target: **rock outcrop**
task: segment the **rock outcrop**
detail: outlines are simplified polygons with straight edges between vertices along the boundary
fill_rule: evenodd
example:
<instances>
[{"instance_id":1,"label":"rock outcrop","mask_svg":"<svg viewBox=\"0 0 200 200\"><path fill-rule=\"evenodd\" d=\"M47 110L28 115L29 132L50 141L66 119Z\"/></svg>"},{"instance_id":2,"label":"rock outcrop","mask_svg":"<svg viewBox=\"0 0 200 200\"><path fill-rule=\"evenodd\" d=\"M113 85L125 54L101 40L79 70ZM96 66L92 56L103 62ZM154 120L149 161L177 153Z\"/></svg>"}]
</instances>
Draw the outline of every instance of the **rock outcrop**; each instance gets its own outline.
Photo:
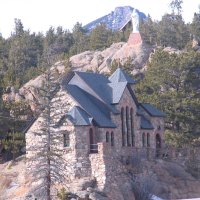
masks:
<instances>
[{"instance_id":1,"label":"rock outcrop","mask_svg":"<svg viewBox=\"0 0 200 200\"><path fill-rule=\"evenodd\" d=\"M38 102L40 102L41 97L39 91L42 86L45 79L44 75L41 75L31 80L24 85L18 90L17 90L13 87L12 87L6 90L8 91L2 95L2 98L4 102L13 102L24 101L29 104L32 111L35 112L37 109ZM51 69L52 71L55 70L61 75L61 74L65 73L65 66L61 63L56 63Z\"/></svg>"},{"instance_id":2,"label":"rock outcrop","mask_svg":"<svg viewBox=\"0 0 200 200\"><path fill-rule=\"evenodd\" d=\"M114 43L108 48L102 51L87 51L77 55L71 57L70 59L72 66L73 69L83 71L91 70L93 71L97 71L101 73L109 73L111 68L111 66L114 60L123 64L127 62L129 60L134 67L133 69L133 73L140 72L144 70L146 66L146 62L148 61L150 53L151 53L153 48L150 46L146 44L132 45L128 45L128 43L122 42L118 43Z\"/></svg>"}]
</instances>

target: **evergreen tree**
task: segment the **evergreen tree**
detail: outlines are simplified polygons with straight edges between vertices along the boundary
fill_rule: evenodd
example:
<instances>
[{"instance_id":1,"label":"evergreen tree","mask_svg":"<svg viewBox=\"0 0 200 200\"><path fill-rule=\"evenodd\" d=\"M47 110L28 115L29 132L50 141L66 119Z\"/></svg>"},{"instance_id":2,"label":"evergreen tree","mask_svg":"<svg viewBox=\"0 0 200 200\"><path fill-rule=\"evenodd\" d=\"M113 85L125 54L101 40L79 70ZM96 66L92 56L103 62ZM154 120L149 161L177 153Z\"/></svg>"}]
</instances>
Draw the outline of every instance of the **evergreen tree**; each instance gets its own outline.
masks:
<instances>
[{"instance_id":1,"label":"evergreen tree","mask_svg":"<svg viewBox=\"0 0 200 200\"><path fill-rule=\"evenodd\" d=\"M170 6L172 10L172 14L181 15L182 11L182 6L183 0L173 0L170 4Z\"/></svg>"},{"instance_id":2,"label":"evergreen tree","mask_svg":"<svg viewBox=\"0 0 200 200\"><path fill-rule=\"evenodd\" d=\"M139 95L141 101L146 102L152 103L162 110L166 112L167 116L166 124L167 128L177 133L185 135L185 136L189 134L191 140L195 134L198 138L200 134L199 124L200 122L198 116L200 112L200 103L199 98L200 92L199 83L200 79L199 74L199 68L200 64L199 53L193 51L181 54L170 54L164 51L160 50L153 55L152 59L145 76L144 80L140 82L137 87L137 93L141 95Z\"/></svg>"},{"instance_id":3,"label":"evergreen tree","mask_svg":"<svg viewBox=\"0 0 200 200\"><path fill-rule=\"evenodd\" d=\"M16 87L20 87L26 80L23 79L26 74L26 71L31 67L36 67L40 61L43 48L41 43L42 39L41 35L36 35L35 33L31 34L30 33L29 31L24 31L23 28L21 21L17 20L16 19L15 31L13 35L9 38L9 47L7 63L7 70L5 73L4 81L5 85L15 85Z\"/></svg>"},{"instance_id":4,"label":"evergreen tree","mask_svg":"<svg viewBox=\"0 0 200 200\"><path fill-rule=\"evenodd\" d=\"M56 36L56 38L53 46L54 50L58 56L59 55L68 54L71 47L72 47L73 43L73 39L72 35L69 31L65 31L61 28L63 27L57 27Z\"/></svg>"},{"instance_id":5,"label":"evergreen tree","mask_svg":"<svg viewBox=\"0 0 200 200\"><path fill-rule=\"evenodd\" d=\"M2 140L2 142L4 150L5 150L12 153L13 159L14 161L16 158L16 156L20 155L22 147L23 149L25 145L25 140L24 133L19 132L15 132L14 130L12 131L7 134L6 133L6 138Z\"/></svg>"},{"instance_id":6,"label":"evergreen tree","mask_svg":"<svg viewBox=\"0 0 200 200\"><path fill-rule=\"evenodd\" d=\"M21 37L22 36L24 32L24 28L22 23L20 19L15 18L15 20L14 18L15 24L14 35L18 37Z\"/></svg>"},{"instance_id":7,"label":"evergreen tree","mask_svg":"<svg viewBox=\"0 0 200 200\"><path fill-rule=\"evenodd\" d=\"M200 11L199 13L195 13L193 19L193 20L190 26L191 32L195 39L197 39L200 43Z\"/></svg>"},{"instance_id":8,"label":"evergreen tree","mask_svg":"<svg viewBox=\"0 0 200 200\"><path fill-rule=\"evenodd\" d=\"M168 46L180 49L183 49L189 41L190 39L189 30L187 26L185 24L183 20L181 15L167 14L165 15L164 15L158 25L158 44L162 45L163 46Z\"/></svg>"},{"instance_id":9,"label":"evergreen tree","mask_svg":"<svg viewBox=\"0 0 200 200\"><path fill-rule=\"evenodd\" d=\"M52 200L52 186L59 183L62 184L66 177L64 173L64 166L67 162L66 160L64 161L62 157L62 150L60 140L61 142L63 136L62 131L57 129L58 120L65 114L63 110L63 105L60 104L62 96L63 95L59 92L60 88L60 81L57 69L51 71L46 65L43 69L48 69L43 73L44 80L43 85L40 89L41 100L39 105L41 112L37 120L39 123L40 121L38 130L34 130L31 134L34 134L35 139L39 141L33 146L27 147L27 151L31 153L31 155L27 161L31 166L35 166L31 169L30 173L32 176L33 180L32 180L35 186L31 192L35 197L43 199ZM47 61L47 65L51 67L51 62L48 57ZM27 135L27 140L29 139ZM59 100L59 104L57 103Z\"/></svg>"},{"instance_id":10,"label":"evergreen tree","mask_svg":"<svg viewBox=\"0 0 200 200\"><path fill-rule=\"evenodd\" d=\"M73 44L70 50L70 55L73 55L78 54L89 49L88 44L89 43L88 40L87 31L81 26L83 25L77 22L73 28L72 33L73 40Z\"/></svg>"},{"instance_id":11,"label":"evergreen tree","mask_svg":"<svg viewBox=\"0 0 200 200\"><path fill-rule=\"evenodd\" d=\"M151 17L152 16L148 15L147 19L145 19L143 23L141 23L140 27L140 31L142 35L142 39L147 43L152 44L156 44L157 42L157 32L158 30L157 23L152 21Z\"/></svg>"},{"instance_id":12,"label":"evergreen tree","mask_svg":"<svg viewBox=\"0 0 200 200\"><path fill-rule=\"evenodd\" d=\"M109 46L110 46L110 43L108 43L109 34L110 36L112 33L111 31L107 29L105 24L99 24L101 25L97 25L92 31L90 35L90 45L91 49L96 50L104 49Z\"/></svg>"}]
</instances>

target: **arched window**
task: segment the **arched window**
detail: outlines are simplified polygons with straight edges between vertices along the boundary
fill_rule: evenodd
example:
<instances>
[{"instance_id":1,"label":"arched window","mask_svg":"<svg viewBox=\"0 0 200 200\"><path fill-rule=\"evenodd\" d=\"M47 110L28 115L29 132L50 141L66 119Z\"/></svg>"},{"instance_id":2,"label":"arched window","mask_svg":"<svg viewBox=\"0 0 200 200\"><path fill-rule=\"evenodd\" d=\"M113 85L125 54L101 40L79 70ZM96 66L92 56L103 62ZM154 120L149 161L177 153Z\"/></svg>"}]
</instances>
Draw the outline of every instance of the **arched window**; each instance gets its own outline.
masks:
<instances>
[{"instance_id":1,"label":"arched window","mask_svg":"<svg viewBox=\"0 0 200 200\"><path fill-rule=\"evenodd\" d=\"M106 141L108 144L110 140L109 137L109 132L106 132Z\"/></svg>"},{"instance_id":2,"label":"arched window","mask_svg":"<svg viewBox=\"0 0 200 200\"><path fill-rule=\"evenodd\" d=\"M150 135L151 134L147 133L147 147L150 147Z\"/></svg>"},{"instance_id":3,"label":"arched window","mask_svg":"<svg viewBox=\"0 0 200 200\"><path fill-rule=\"evenodd\" d=\"M115 133L111 132L111 146L114 146L114 134Z\"/></svg>"},{"instance_id":4,"label":"arched window","mask_svg":"<svg viewBox=\"0 0 200 200\"><path fill-rule=\"evenodd\" d=\"M156 148L159 149L161 148L161 138L159 134L156 134Z\"/></svg>"},{"instance_id":5,"label":"arched window","mask_svg":"<svg viewBox=\"0 0 200 200\"><path fill-rule=\"evenodd\" d=\"M146 143L145 138L145 133L143 133L142 136L142 145L144 148L146 144L144 143Z\"/></svg>"},{"instance_id":6,"label":"arched window","mask_svg":"<svg viewBox=\"0 0 200 200\"><path fill-rule=\"evenodd\" d=\"M134 128L134 122L133 113L133 109L132 107L130 111L131 125L131 140L132 146L135 146L135 141Z\"/></svg>"},{"instance_id":7,"label":"arched window","mask_svg":"<svg viewBox=\"0 0 200 200\"><path fill-rule=\"evenodd\" d=\"M156 141L156 157L160 157L161 153L160 150L161 152L160 148L161 150L161 138L159 134L156 134L156 139L155 137Z\"/></svg>"},{"instance_id":8,"label":"arched window","mask_svg":"<svg viewBox=\"0 0 200 200\"><path fill-rule=\"evenodd\" d=\"M90 153L97 153L98 151L98 147L96 143L95 142L93 130L91 127L89 130L89 134L90 148Z\"/></svg>"},{"instance_id":9,"label":"arched window","mask_svg":"<svg viewBox=\"0 0 200 200\"><path fill-rule=\"evenodd\" d=\"M124 121L124 109L122 106L121 111L121 122L122 128L121 126L122 136L122 146L125 146L125 134Z\"/></svg>"},{"instance_id":10,"label":"arched window","mask_svg":"<svg viewBox=\"0 0 200 200\"><path fill-rule=\"evenodd\" d=\"M129 126L129 109L127 105L126 108L126 128L127 142L127 146L128 146L132 145L130 143L130 135L129 131L130 133Z\"/></svg>"}]
</instances>

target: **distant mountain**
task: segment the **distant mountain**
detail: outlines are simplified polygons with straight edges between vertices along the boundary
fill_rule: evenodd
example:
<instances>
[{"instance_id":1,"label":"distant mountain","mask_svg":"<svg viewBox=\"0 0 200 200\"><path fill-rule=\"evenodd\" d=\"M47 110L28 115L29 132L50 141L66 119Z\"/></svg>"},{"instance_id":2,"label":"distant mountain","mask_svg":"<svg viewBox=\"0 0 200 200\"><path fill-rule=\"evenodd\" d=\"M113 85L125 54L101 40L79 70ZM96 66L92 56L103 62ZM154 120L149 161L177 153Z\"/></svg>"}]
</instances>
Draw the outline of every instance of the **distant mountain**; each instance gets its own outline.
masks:
<instances>
[{"instance_id":1,"label":"distant mountain","mask_svg":"<svg viewBox=\"0 0 200 200\"><path fill-rule=\"evenodd\" d=\"M134 8L129 6L126 6L122 7L116 7L115 10L110 13L109 14L95 20L85 25L84 28L90 31L94 28L99 24L101 23L105 23L109 29L113 30L115 31L120 29L126 23L131 19L131 14ZM140 17L141 18L146 18L146 15L142 12L136 9L136 13L137 11Z\"/></svg>"}]
</instances>

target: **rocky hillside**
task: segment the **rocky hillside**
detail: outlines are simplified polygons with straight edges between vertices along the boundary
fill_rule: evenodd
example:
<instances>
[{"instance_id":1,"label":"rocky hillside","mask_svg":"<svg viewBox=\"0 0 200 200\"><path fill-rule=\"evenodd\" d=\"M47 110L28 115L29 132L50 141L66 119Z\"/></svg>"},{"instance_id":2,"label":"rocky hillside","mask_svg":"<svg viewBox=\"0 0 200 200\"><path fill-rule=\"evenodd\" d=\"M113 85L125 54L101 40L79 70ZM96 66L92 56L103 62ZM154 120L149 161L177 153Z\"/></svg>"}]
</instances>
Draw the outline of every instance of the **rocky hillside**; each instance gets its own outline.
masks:
<instances>
[{"instance_id":1,"label":"rocky hillside","mask_svg":"<svg viewBox=\"0 0 200 200\"><path fill-rule=\"evenodd\" d=\"M151 56L154 52L155 48L151 46L144 43L137 45L130 45L124 42L114 43L108 48L102 51L88 51L75 55L70 58L71 68L72 70L81 71L93 71L95 72L109 74L111 70L114 61L123 65L127 62L129 63L131 69L132 69L131 73L134 75L142 73L147 69L147 62L151 60ZM32 111L35 111L37 102L40 100L39 89L42 86L44 79L43 75L41 75L31 80L25 84L19 90L15 90L13 86L7 93L2 96L4 102L15 102L19 101L24 100L29 103ZM65 61L61 61L56 63L55 63L51 70L57 69L60 75L66 73ZM167 47L164 50L170 53L180 53L182 52L173 48Z\"/></svg>"},{"instance_id":2,"label":"rocky hillside","mask_svg":"<svg viewBox=\"0 0 200 200\"><path fill-rule=\"evenodd\" d=\"M113 44L108 48L102 51L87 51L77 55L71 57L70 59L72 66L74 70L84 71L89 70L96 71L100 73L108 73L110 72L111 66L114 60L123 64L125 63L130 59L131 64L134 66L133 70L133 74L135 74L141 72L145 69L146 63L153 48L151 46L143 44L139 45L135 45L133 46L128 44L124 42L119 42L121 43L115 43Z\"/></svg>"},{"instance_id":3,"label":"rocky hillside","mask_svg":"<svg viewBox=\"0 0 200 200\"><path fill-rule=\"evenodd\" d=\"M200 181L195 178L185 171L185 168L179 164L173 162L161 160L156 160L152 162L141 160L139 164L136 168L129 170L137 170L141 171L134 178L135 182L132 184L136 183L143 187L143 189L147 188L151 190L153 194L160 197L164 199L179 199L196 198L200 197ZM30 188L31 183L29 179L27 178L25 168L25 159L22 155L17 161L13 162L8 162L0 165L0 200L23 200L27 194ZM103 196L103 193L95 189L95 187L91 184L92 182L85 179L80 179L78 183L73 183L73 191L71 190L74 194L74 199L91 200L109 200ZM119 174L119 176L116 176L116 184L122 183L122 175ZM90 198L87 197L90 196Z\"/></svg>"},{"instance_id":4,"label":"rocky hillside","mask_svg":"<svg viewBox=\"0 0 200 200\"><path fill-rule=\"evenodd\" d=\"M156 49L160 47L154 47L143 42L142 44L135 45L131 45L125 42L121 42L119 43L114 43L109 47L101 51L95 50L97 51L86 51L79 54L75 55L70 58L71 69L77 71L92 71L100 73L109 74L111 71L113 63L118 63L123 65L128 62L130 72L134 75L141 74L147 69L147 63L151 61L151 55L153 55ZM4 102L12 102L23 101L28 102L30 106L32 111L35 111L37 106L36 105L40 100L39 88L43 85L44 77L45 76L41 75L31 80L25 84L18 90L15 90L13 86L7 91L9 92L4 93L2 97ZM60 75L66 73L65 60L55 63L51 70L57 69ZM179 54L183 52L174 48L167 47L163 50L171 53L175 53ZM193 43L193 47L197 49L199 46Z\"/></svg>"},{"instance_id":5,"label":"rocky hillside","mask_svg":"<svg viewBox=\"0 0 200 200\"><path fill-rule=\"evenodd\" d=\"M134 8L133 8L129 6L125 6L123 7L116 7L115 10L108 14L91 22L84 26L84 28L90 31L94 28L99 24L101 23L105 23L109 29L110 29L115 31L120 29L126 22L130 20L131 16L131 14ZM146 15L138 10L136 8L136 10L141 18L146 18Z\"/></svg>"},{"instance_id":6,"label":"rocky hillside","mask_svg":"<svg viewBox=\"0 0 200 200\"><path fill-rule=\"evenodd\" d=\"M70 59L72 70L83 71L92 71L102 73L108 73L110 72L113 61L119 62L123 64L129 61L133 67L132 73L135 74L143 72L146 68L146 64L153 49L151 46L144 44L132 46L124 42L119 42L121 43L116 43L112 45L108 48L102 51L87 51L71 57ZM11 88L10 92L3 95L3 100L7 102L18 101L23 100L28 101L32 109L34 112L36 108L36 104L39 100L39 95L38 90L42 85L44 78L42 74L36 78L29 81L22 87L17 91L13 88ZM56 63L52 68L52 70L56 68L60 74L65 73L65 67L64 65L65 61L61 61Z\"/></svg>"}]
</instances>

